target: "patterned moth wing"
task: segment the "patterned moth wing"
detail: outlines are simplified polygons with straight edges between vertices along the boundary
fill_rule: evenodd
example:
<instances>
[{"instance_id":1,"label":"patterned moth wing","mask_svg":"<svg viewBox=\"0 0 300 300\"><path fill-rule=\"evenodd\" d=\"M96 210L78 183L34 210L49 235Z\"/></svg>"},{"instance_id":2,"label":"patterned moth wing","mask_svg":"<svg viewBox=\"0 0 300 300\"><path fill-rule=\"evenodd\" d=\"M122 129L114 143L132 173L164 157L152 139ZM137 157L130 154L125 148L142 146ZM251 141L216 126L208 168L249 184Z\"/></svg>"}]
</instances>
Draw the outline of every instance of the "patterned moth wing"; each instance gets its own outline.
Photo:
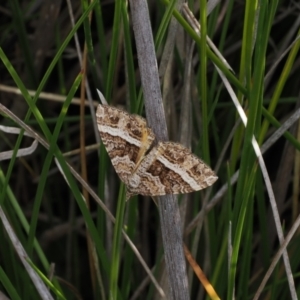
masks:
<instances>
[{"instance_id":1,"label":"patterned moth wing","mask_svg":"<svg viewBox=\"0 0 300 300\"><path fill-rule=\"evenodd\" d=\"M116 171L120 178L127 185L127 199L136 194L155 196L171 194L187 193L203 189L213 184L218 178L212 170L201 160L181 144L170 142L161 142L147 154L156 136L147 125L145 119L138 116L129 114L122 110L106 105L99 105L96 114L99 133Z\"/></svg>"},{"instance_id":2,"label":"patterned moth wing","mask_svg":"<svg viewBox=\"0 0 300 300\"><path fill-rule=\"evenodd\" d=\"M150 147L154 140L155 136L151 129L146 125L146 120L136 115L132 115L122 110L106 105L100 105L99 103L96 113L98 128L102 141L106 149L114 167L121 180L128 186L128 179L132 174L143 158L146 152Z\"/></svg>"},{"instance_id":3,"label":"patterned moth wing","mask_svg":"<svg viewBox=\"0 0 300 300\"><path fill-rule=\"evenodd\" d=\"M128 196L136 194L155 196L169 194L187 193L203 189L213 184L218 178L212 170L201 160L198 157L191 153L189 149L180 144L171 142L161 142L148 153L128 180Z\"/></svg>"}]
</instances>

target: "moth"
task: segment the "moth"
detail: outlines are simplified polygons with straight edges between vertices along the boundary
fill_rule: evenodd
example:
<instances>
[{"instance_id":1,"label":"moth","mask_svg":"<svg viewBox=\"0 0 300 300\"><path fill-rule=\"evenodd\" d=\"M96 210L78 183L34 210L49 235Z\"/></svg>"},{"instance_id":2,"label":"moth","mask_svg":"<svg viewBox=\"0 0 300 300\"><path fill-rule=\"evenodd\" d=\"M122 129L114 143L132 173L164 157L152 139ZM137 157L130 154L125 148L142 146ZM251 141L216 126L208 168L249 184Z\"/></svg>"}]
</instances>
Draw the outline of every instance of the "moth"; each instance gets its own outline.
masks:
<instances>
[{"instance_id":1,"label":"moth","mask_svg":"<svg viewBox=\"0 0 300 300\"><path fill-rule=\"evenodd\" d=\"M146 196L157 196L169 194L175 194L188 193L206 188L214 183L218 178L212 170L200 159L192 153L189 149L178 143L170 142L159 142L156 146L151 147L155 139L153 131L148 127L145 119L137 115L133 115L111 106L99 104L96 113L98 129L100 134L101 139L106 149L117 174L127 187L127 192L126 199L138 194Z\"/></svg>"}]
</instances>

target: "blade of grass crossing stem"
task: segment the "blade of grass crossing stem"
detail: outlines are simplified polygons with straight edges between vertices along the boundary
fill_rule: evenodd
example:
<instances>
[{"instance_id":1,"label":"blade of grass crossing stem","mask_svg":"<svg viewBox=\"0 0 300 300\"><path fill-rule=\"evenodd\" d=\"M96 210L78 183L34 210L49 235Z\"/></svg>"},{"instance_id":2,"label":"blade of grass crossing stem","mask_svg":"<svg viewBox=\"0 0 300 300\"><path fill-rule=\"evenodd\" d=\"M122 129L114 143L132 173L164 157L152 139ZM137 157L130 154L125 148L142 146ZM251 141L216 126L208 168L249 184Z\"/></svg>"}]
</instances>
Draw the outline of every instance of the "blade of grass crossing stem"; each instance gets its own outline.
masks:
<instances>
[{"instance_id":1,"label":"blade of grass crossing stem","mask_svg":"<svg viewBox=\"0 0 300 300\"><path fill-rule=\"evenodd\" d=\"M29 233L30 227L26 217L24 215L23 211L20 206L19 202L18 202L9 186L8 185L6 192L9 201L14 213L11 215L15 215L17 219L18 218L17 222L12 222L14 225L15 230L18 237L24 232L27 234ZM34 239L34 248L41 263L45 270L48 270L50 266L44 253L36 239ZM5 180L3 172L0 169L0 182L3 184ZM18 228L19 223L22 228L18 229ZM3 258L4 263L5 262L5 258Z\"/></svg>"},{"instance_id":2,"label":"blade of grass crossing stem","mask_svg":"<svg viewBox=\"0 0 300 300\"><path fill-rule=\"evenodd\" d=\"M23 83L12 65L5 54L2 48L0 46L0 58L9 72L28 104L30 103L34 104L37 100L40 94L57 62L61 56L71 39L80 26L84 20L88 15L89 11L93 8L96 2L92 2L88 9L85 11L69 34L65 39L59 50L52 61L43 78L40 84L37 89L35 96L31 100L31 98L26 89ZM6 180L2 192L0 196L4 196L5 191L9 180L11 175L12 169L15 163L16 154L20 146L23 136L23 131L21 131L15 144L14 153L10 161L7 171L6 176ZM26 115L24 120L26 123L29 119L31 114L32 108L31 108ZM49 135L46 131L44 133L48 141L49 139ZM0 199L4 199L4 197L0 197ZM42 125L38 122L40 126Z\"/></svg>"},{"instance_id":3,"label":"blade of grass crossing stem","mask_svg":"<svg viewBox=\"0 0 300 300\"><path fill-rule=\"evenodd\" d=\"M256 96L260 94L261 84L256 82L256 86L252 87L251 80L251 67L246 64L244 72L244 76L246 79L246 83L248 92L249 100L248 118L247 123L242 151L241 160L240 170L237 187L236 199L243 199L244 190L249 188L249 185L247 183L249 170L250 170L256 159L253 150L252 142L252 138L255 134L256 125L256 121L259 117L258 114L260 110L261 103L261 99ZM247 4L246 9L246 16L244 33L243 42L243 46L248 48L244 50L244 58L246 62L252 62L252 51L254 39L253 24L249 22L255 20L255 7L253 7L254 3L251 4ZM235 218L233 225L233 230L235 230L235 223L236 225ZM240 202L236 202L238 206L241 205ZM256 71L257 66L254 66L254 71Z\"/></svg>"},{"instance_id":4,"label":"blade of grass crossing stem","mask_svg":"<svg viewBox=\"0 0 300 300\"><path fill-rule=\"evenodd\" d=\"M266 30L262 30L265 26L264 22L265 20L266 12L265 7L260 9L260 15L258 19L258 28L256 38L256 47L254 48L253 71L252 89L248 81L248 87L250 91L249 96L249 111L247 127L245 133L245 140L250 140L255 132L259 132L260 123L255 120L260 120L262 111L263 89L263 80L265 69L265 56L268 38ZM244 225L243 223L237 224L238 231L240 225L246 229L245 235L243 235L245 247L241 259L240 259L243 271L239 279L238 286L236 289L237 297L247 294L250 270L251 257L251 250L249 244L252 239L253 201L254 185L248 183L249 176L246 175L246 172L250 173L250 179L253 175L253 182L255 182L256 174L256 167L251 167L256 159L253 153L252 145L248 145L242 155L242 161L244 154L245 163L244 168L241 167L240 171L241 181L236 195L237 199L241 199L242 195L246 189L249 189L247 200L244 198L242 206L248 207ZM239 245L241 243L237 241ZM233 257L237 257L234 254ZM243 162L241 164L242 167Z\"/></svg>"},{"instance_id":5,"label":"blade of grass crossing stem","mask_svg":"<svg viewBox=\"0 0 300 300\"><path fill-rule=\"evenodd\" d=\"M266 30L268 18L274 17L268 13L268 3L260 7L259 14L256 39L256 44L254 53L253 74L253 88L251 92L252 94L252 99L257 99L257 115L256 119L260 121L261 117L263 104L264 83L264 79L266 59L266 54L269 38L269 33L270 27ZM256 122L256 128L255 132L260 132L260 122Z\"/></svg>"},{"instance_id":6,"label":"blade of grass crossing stem","mask_svg":"<svg viewBox=\"0 0 300 300\"><path fill-rule=\"evenodd\" d=\"M22 284L30 284L31 280L25 273L26 272L21 264L18 263L15 258L15 250L12 243L7 243L4 250L5 242L2 242L1 245L2 245L0 254L1 256L1 266L3 270L7 270L9 278L12 278L12 273L15 277L14 282L14 289L17 291L22 291ZM25 240L25 238L20 225L18 222L17 218L9 205L1 206L5 212L6 215L10 217L9 221L16 234L20 237L20 240ZM2 229L0 235L1 241L8 241L6 231ZM24 280L22 281L23 276L20 276L24 274ZM3 228L2 222L1 224L2 228ZM0 281L2 283L2 277Z\"/></svg>"},{"instance_id":7,"label":"blade of grass crossing stem","mask_svg":"<svg viewBox=\"0 0 300 300\"><path fill-rule=\"evenodd\" d=\"M63 295L60 290L58 290L48 278L48 277L44 275L30 259L27 259L27 261L29 264L35 271L43 281L56 295L59 299L66 299Z\"/></svg>"},{"instance_id":8,"label":"blade of grass crossing stem","mask_svg":"<svg viewBox=\"0 0 300 300\"><path fill-rule=\"evenodd\" d=\"M38 297L37 290L32 288L32 277L28 275L26 268L16 260L15 254L15 250L12 246L12 243L8 243L5 249L1 248L1 253L0 253L4 270L10 270L10 277L14 277L14 284L16 291L22 291L22 298L26 298L26 299ZM13 198L12 193L8 186L7 196L8 200L4 205L3 210L5 211L5 215L9 217L9 221L10 225L14 230L15 236L21 243L25 243L29 226L27 226L27 231L24 230L22 224L18 218L20 214L25 218L22 211L18 214L15 210L15 206L11 205L11 198ZM2 241L7 241L7 236L1 230L0 239ZM0 169L0 175L2 183L5 181L4 174ZM60 289L58 282L54 279L52 284L56 285L57 289ZM49 270L48 266L45 270ZM48 262L46 265L49 266Z\"/></svg>"},{"instance_id":9,"label":"blade of grass crossing stem","mask_svg":"<svg viewBox=\"0 0 300 300\"><path fill-rule=\"evenodd\" d=\"M262 113L264 117L268 120L268 122L278 129L281 127L281 123L277 121L277 119L273 116L264 108L262 108ZM290 132L286 131L283 135L299 152L300 150L300 143Z\"/></svg>"},{"instance_id":10,"label":"blade of grass crossing stem","mask_svg":"<svg viewBox=\"0 0 300 300\"><path fill-rule=\"evenodd\" d=\"M68 167L65 162L63 155L56 149L55 154L66 177L70 186L70 190L72 191L74 196L83 215L86 225L95 244L98 255L103 266L105 272L108 277L110 273L109 268L110 262L108 258L102 241L99 237L97 230L92 219L89 211L87 208L85 203L82 198L80 191L71 174Z\"/></svg>"},{"instance_id":11,"label":"blade of grass crossing stem","mask_svg":"<svg viewBox=\"0 0 300 300\"><path fill-rule=\"evenodd\" d=\"M241 57L240 61L239 82L245 82L247 91L248 101L249 102L251 101L249 93L249 89L251 88L251 70L252 54L254 38L254 25L253 27L255 16L255 2L257 1L252 1L252 3L249 1L246 6L245 12L243 32L242 45ZM249 146L252 147L251 143L251 139L246 142L243 147L243 138L246 139L245 136L246 133L243 124L240 128L236 133L233 140L233 145L231 155L231 171L233 172L236 168L236 164L240 157L240 152L241 146L245 151L249 151ZM242 187L242 183L244 182L244 172L239 177L240 186ZM238 90L238 98L241 103L243 96L241 90ZM248 131L248 135L253 130L249 128Z\"/></svg>"},{"instance_id":12,"label":"blade of grass crossing stem","mask_svg":"<svg viewBox=\"0 0 300 300\"><path fill-rule=\"evenodd\" d=\"M234 246L239 246L234 249L233 262L237 263L238 251L240 243L239 231L241 234L242 228L247 224L243 221L245 210L248 210L249 215L253 208L249 210L250 201L253 199L254 185L248 182L255 183L256 169L251 167L251 166L255 165L255 157L252 146L252 138L259 129L259 125L256 120L260 119L261 114L263 86L262 85L265 68L265 60L266 42L261 40L267 40L264 35L258 30L257 37L257 42L254 54L253 73L254 79L251 87L251 71L247 66L245 71L247 85L249 92L249 105L247 126L245 132L245 139L242 154L241 163L236 195L236 199L243 199L238 204L236 211L239 211L239 207L241 204L241 213L238 218L242 221L233 222L238 225L236 230L234 225L233 229L238 231L234 235ZM236 289L237 294L241 290L245 291L248 280L247 276L248 276L250 266L245 266L245 272L242 274L238 289ZM263 27L265 15L265 10L261 8L259 19L258 29ZM249 36L251 35L253 43L255 34L250 27L247 31L248 47L252 46ZM250 5L249 10L250 20L253 20L254 8ZM243 253L244 259L241 259L241 263L247 264L246 259L247 251ZM247 61L250 61L252 54L247 49L246 53L248 58ZM230 283L235 281L235 275L230 278ZM231 294L233 291L232 283L229 290ZM232 270L231 275L236 272ZM248 197L243 197L246 193ZM245 26L251 27L249 24Z\"/></svg>"},{"instance_id":13,"label":"blade of grass crossing stem","mask_svg":"<svg viewBox=\"0 0 300 300\"><path fill-rule=\"evenodd\" d=\"M242 195L243 195L245 189L249 188L247 181L248 175L256 159L254 153L253 154L252 138L259 129L259 122L256 121L261 119L263 84L263 79L265 68L265 61L266 43L264 40L268 40L264 35L264 30L258 30L257 37L257 45L254 52L253 75L253 80L251 85L251 71L247 66L245 74L247 79L247 84L249 92L249 105L247 126L245 130L245 139L242 154L241 164L236 196L237 199L243 199ZM263 27L264 22L265 10L261 8L258 28ZM253 36L254 34L251 28L246 30L248 33L246 39L253 41ZM251 5L249 8L250 15L249 20L253 20L253 11L255 11ZM251 61L252 52L246 51L248 59L245 61ZM251 44L247 44L244 46L249 48ZM248 25L246 26L250 27L252 26Z\"/></svg>"},{"instance_id":14,"label":"blade of grass crossing stem","mask_svg":"<svg viewBox=\"0 0 300 300\"><path fill-rule=\"evenodd\" d=\"M244 22L242 43L240 64L239 79L240 82L245 82L247 91L249 98L249 88L251 85L251 70L252 54L253 44L252 46L253 38L253 22L255 17L254 10L255 1L248 1L246 4ZM242 124L234 136L232 145L230 161L231 163L231 171L233 172L236 168L236 164L240 156L240 150L242 146L242 142L246 135ZM239 90L237 95L240 102L243 97L241 89ZM242 173L242 176L239 176L239 181L243 182L244 178ZM251 140L247 142L251 145ZM239 117L237 113L238 119ZM251 101L251 99L248 100Z\"/></svg>"},{"instance_id":15,"label":"blade of grass crossing stem","mask_svg":"<svg viewBox=\"0 0 300 300\"><path fill-rule=\"evenodd\" d=\"M237 87L242 93L246 95L247 91L243 85L235 76L211 50L207 47L207 57L225 74L229 81L233 83L233 85ZM201 39L198 34L195 31L188 23L180 13L175 9L173 11L173 15L177 20L179 23L183 28L191 37L197 44L200 48L201 43ZM168 0L162 0L162 2L166 5L170 4Z\"/></svg>"},{"instance_id":16,"label":"blade of grass crossing stem","mask_svg":"<svg viewBox=\"0 0 300 300\"><path fill-rule=\"evenodd\" d=\"M32 214L28 239L27 246L27 250L29 255L31 255L33 247L33 240L35 236L37 225L39 213L41 202L43 198L44 191L47 179L48 179L48 173L53 157L53 152L57 145L56 145L58 137L70 104L77 90L82 79L82 74L80 73L75 80L63 105L59 116L58 116L56 125L51 139L49 143L50 147L44 162L35 198Z\"/></svg>"},{"instance_id":17,"label":"blade of grass crossing stem","mask_svg":"<svg viewBox=\"0 0 300 300\"><path fill-rule=\"evenodd\" d=\"M57 147L54 152L55 156L58 160L70 187L70 191L71 190L76 200L85 220L86 224L94 242L99 256L103 265L103 267L107 275L109 274L109 261L105 252L105 250L101 240L98 235L97 231L86 205L83 200L79 189L65 161L64 157ZM34 104L37 97L37 93L33 101L25 88L23 83L8 60L2 49L0 47L0 57L9 71L12 77L15 81L22 94L29 106L31 111L34 115L47 140L51 140L51 135L50 131L48 127L44 122L44 120L41 116L40 112ZM11 172L11 169L8 177L6 174L5 181L5 187L2 191L1 197L4 198L5 193ZM10 165L12 169L13 164L11 160ZM20 146L21 139L17 140Z\"/></svg>"}]
</instances>

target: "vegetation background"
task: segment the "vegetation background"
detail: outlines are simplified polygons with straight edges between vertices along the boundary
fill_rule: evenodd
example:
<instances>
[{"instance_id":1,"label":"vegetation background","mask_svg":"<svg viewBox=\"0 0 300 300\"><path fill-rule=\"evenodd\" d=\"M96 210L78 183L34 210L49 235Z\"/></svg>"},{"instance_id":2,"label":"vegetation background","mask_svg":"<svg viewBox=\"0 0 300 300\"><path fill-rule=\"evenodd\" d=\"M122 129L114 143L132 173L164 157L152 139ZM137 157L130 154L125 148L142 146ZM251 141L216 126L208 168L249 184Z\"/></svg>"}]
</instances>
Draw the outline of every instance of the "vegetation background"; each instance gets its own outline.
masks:
<instances>
[{"instance_id":1,"label":"vegetation background","mask_svg":"<svg viewBox=\"0 0 300 300\"><path fill-rule=\"evenodd\" d=\"M158 209L151 199L139 196L124 204L124 187L113 170L103 146L99 147L99 136L95 125L94 110L98 102L96 87L102 92L110 104L143 115L143 97L129 4L125 1L74 1L49 0L41 1L11 0L0 3L0 77L1 126L22 128L30 135L37 133L44 138L35 149L27 151L34 139L17 132L0 132L0 219L0 296L15 299L50 299L50 295L59 299L157 299L162 290L168 294ZM300 173L299 80L300 76L299 35L300 7L298 1L188 1L189 13L186 7L178 13L179 2L163 0L148 2L170 140L182 142L215 170L219 178L212 188L179 197L185 244L194 258L187 260L190 299L250 299L258 297L272 299L296 299L299 294L300 241L298 228ZM66 162L70 163L117 218L115 227L108 211L95 201L96 195L89 195L70 173ZM219 57L200 39L196 21L201 19L202 29L220 52ZM123 227L156 279L151 278L128 242L122 235ZM254 135L261 147L266 167L256 156L252 143ZM193 263L201 267L208 280L201 283L192 268ZM286 235L290 238L286 244L285 260L275 258ZM239 114L242 108L249 120L246 130ZM276 140L271 137L278 128L284 128ZM209 281L215 291L207 289ZM33 268L40 276L32 275ZM83 150L83 145L93 146ZM239 170L239 177L232 177ZM33 132L22 124L21 119ZM93 102L82 102L86 98Z\"/></svg>"}]
</instances>

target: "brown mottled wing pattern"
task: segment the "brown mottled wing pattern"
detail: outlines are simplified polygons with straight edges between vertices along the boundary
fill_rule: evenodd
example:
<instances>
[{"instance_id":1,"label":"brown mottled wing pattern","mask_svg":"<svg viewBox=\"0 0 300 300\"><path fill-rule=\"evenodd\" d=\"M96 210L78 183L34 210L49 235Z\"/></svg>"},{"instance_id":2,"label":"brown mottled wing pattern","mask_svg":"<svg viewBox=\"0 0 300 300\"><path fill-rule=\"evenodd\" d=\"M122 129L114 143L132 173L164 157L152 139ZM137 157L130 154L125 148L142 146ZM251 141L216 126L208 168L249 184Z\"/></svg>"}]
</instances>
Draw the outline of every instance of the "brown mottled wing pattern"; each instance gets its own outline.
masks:
<instances>
[{"instance_id":1,"label":"brown mottled wing pattern","mask_svg":"<svg viewBox=\"0 0 300 300\"><path fill-rule=\"evenodd\" d=\"M99 105L96 112L98 128L102 141L108 153L114 167L121 180L128 186L128 179L142 159L152 143L155 137L151 129L147 127L146 120L136 115L132 115L122 110L106 105Z\"/></svg>"},{"instance_id":2,"label":"brown mottled wing pattern","mask_svg":"<svg viewBox=\"0 0 300 300\"><path fill-rule=\"evenodd\" d=\"M155 196L169 194L187 193L203 189L213 184L218 178L212 170L202 161L196 156L190 152L190 150L180 144L171 142L161 142L149 152L141 162L136 170L128 180L128 189L129 193L134 194L148 195Z\"/></svg>"}]
</instances>

